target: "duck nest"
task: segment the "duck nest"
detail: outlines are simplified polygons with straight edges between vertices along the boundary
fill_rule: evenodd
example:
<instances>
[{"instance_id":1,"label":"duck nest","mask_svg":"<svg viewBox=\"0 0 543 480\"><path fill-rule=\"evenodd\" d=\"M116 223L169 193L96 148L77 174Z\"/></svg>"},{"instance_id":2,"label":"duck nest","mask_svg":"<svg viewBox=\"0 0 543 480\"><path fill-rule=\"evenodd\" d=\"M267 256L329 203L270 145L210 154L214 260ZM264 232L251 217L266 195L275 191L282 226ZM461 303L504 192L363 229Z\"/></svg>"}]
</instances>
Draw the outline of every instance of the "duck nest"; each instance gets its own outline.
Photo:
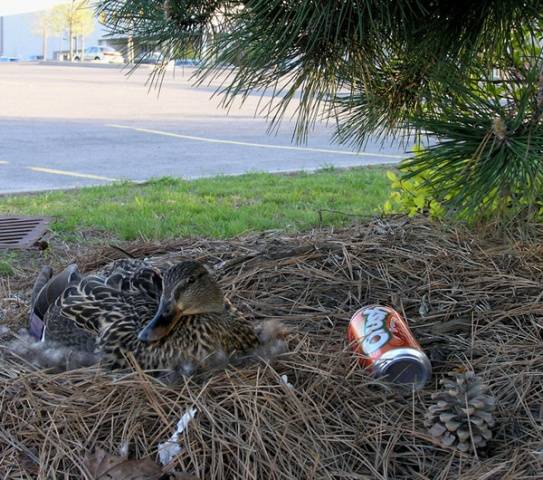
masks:
<instances>
[{"instance_id":1,"label":"duck nest","mask_svg":"<svg viewBox=\"0 0 543 480\"><path fill-rule=\"evenodd\" d=\"M58 373L39 370L7 348L11 334L4 329L0 368L0 478L95 478L82 458L97 447L114 453L124 448L131 458L157 458L158 446L172 435L180 418L193 408L197 413L178 438L179 450L166 469L187 472L201 479L291 479L314 478L355 479L457 479L540 478L543 470L543 249L540 235L534 240L510 240L483 238L460 228L433 224L424 219L393 218L371 222L340 231L320 230L293 236L272 232L230 241L184 240L160 244L130 242L121 247L135 257L153 257L157 262L196 257L213 268L231 300L254 321L278 319L289 329L289 352L274 360L231 366L212 374L183 378L169 385L138 370L109 373L96 365ZM376 303L393 306L404 315L433 364L433 379L419 392L403 392L373 378L357 365L344 339L351 314L363 305ZM474 370L496 399L494 436L486 449L471 454L433 444L423 419L441 378L453 371ZM109 246L75 258L83 271L91 271L123 255L118 249ZM28 290L19 292L18 308L4 306L4 324L13 325L28 314ZM12 283L9 298L16 294ZM5 299L9 286L4 282Z\"/></svg>"}]
</instances>

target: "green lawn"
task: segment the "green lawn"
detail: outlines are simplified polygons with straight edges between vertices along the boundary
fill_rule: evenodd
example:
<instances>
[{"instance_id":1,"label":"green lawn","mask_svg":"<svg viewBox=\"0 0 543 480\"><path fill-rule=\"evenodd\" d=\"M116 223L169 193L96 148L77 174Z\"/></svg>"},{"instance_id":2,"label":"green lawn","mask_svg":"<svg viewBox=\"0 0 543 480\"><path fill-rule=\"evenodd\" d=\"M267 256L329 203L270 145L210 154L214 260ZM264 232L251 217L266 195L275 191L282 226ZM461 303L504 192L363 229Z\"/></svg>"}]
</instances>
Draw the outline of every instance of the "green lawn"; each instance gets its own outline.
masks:
<instances>
[{"instance_id":1,"label":"green lawn","mask_svg":"<svg viewBox=\"0 0 543 480\"><path fill-rule=\"evenodd\" d=\"M138 238L159 239L193 235L220 238L226 238L252 231L279 229L290 231L305 230L318 225L343 225L352 221L353 217L331 212L322 212L322 223L320 223L319 210L323 209L339 211L352 215L366 216L379 212L389 193L389 185L384 168L373 167L347 170L324 169L314 173L300 173L291 175L253 174L231 177L218 177L188 181L170 178L157 179L141 185L126 183L68 191L58 191L39 194L0 197L0 213L9 214L45 215L55 217L53 228L56 232L68 233L83 229L92 229L108 232L121 239L129 240Z\"/></svg>"}]
</instances>

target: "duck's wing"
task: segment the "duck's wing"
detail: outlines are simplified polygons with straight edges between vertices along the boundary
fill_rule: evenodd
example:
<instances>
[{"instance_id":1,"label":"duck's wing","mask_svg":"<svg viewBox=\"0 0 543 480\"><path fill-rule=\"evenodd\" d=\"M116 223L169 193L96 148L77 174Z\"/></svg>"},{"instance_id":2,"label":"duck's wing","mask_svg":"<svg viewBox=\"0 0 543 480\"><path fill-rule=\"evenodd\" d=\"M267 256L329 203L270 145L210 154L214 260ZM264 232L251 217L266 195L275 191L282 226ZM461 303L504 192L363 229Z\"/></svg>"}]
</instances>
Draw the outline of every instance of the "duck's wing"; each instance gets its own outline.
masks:
<instances>
[{"instance_id":1,"label":"duck's wing","mask_svg":"<svg viewBox=\"0 0 543 480\"><path fill-rule=\"evenodd\" d=\"M80 281L81 277L76 264L71 264L61 272L54 276L51 267L43 267L39 274L34 285L32 296L31 305L34 312L43 319L49 307L54 304L57 299L64 291L67 287Z\"/></svg>"},{"instance_id":2,"label":"duck's wing","mask_svg":"<svg viewBox=\"0 0 543 480\"><path fill-rule=\"evenodd\" d=\"M95 334L99 334L111 325L125 319L138 319L141 323L149 320L157 310L162 288L162 280L159 273L154 268L142 267L129 277L124 276L117 272L106 278L98 276L87 276L76 285L71 286L64 291L58 302L62 316L71 320L78 326Z\"/></svg>"},{"instance_id":3,"label":"duck's wing","mask_svg":"<svg viewBox=\"0 0 543 480\"><path fill-rule=\"evenodd\" d=\"M36 301L43 288L51 278L53 274L52 268L48 266L44 266L41 270L36 279L33 288L31 299L31 305L29 319L29 328L28 328L30 335L36 339L40 339L43 334L45 312L41 313L41 309L36 306Z\"/></svg>"},{"instance_id":4,"label":"duck's wing","mask_svg":"<svg viewBox=\"0 0 543 480\"><path fill-rule=\"evenodd\" d=\"M34 309L36 306L36 301L40 293L43 288L49 281L53 275L53 269L49 266L44 266L40 271L35 281L32 292L31 301L31 307Z\"/></svg>"},{"instance_id":5,"label":"duck's wing","mask_svg":"<svg viewBox=\"0 0 543 480\"><path fill-rule=\"evenodd\" d=\"M96 342L97 338L95 333L80 327L72 320L63 316L61 307L55 303L48 311L45 320L45 328L41 339L54 342L63 346L81 351L90 352L94 352L96 348Z\"/></svg>"},{"instance_id":6,"label":"duck's wing","mask_svg":"<svg viewBox=\"0 0 543 480\"><path fill-rule=\"evenodd\" d=\"M130 304L123 297L122 292L107 286L103 278L94 276L90 276L81 280L78 284L68 287L58 299L56 305L58 307L57 314L70 321L80 328L97 335L108 324L114 321L118 318L122 318L123 313L131 312Z\"/></svg>"},{"instance_id":7,"label":"duck's wing","mask_svg":"<svg viewBox=\"0 0 543 480\"><path fill-rule=\"evenodd\" d=\"M56 275L53 275L53 270L47 266L42 268L36 279L33 289L31 301L29 333L37 339L43 338L43 333L45 318L48 311L54 304L68 286L77 283L81 278L76 264L72 264Z\"/></svg>"},{"instance_id":8,"label":"duck's wing","mask_svg":"<svg viewBox=\"0 0 543 480\"><path fill-rule=\"evenodd\" d=\"M54 341L65 346L85 351L94 351L103 332L116 327L124 321L134 321L138 318L136 309L131 301L128 293L110 287L105 283L106 279L95 276L90 276L81 280L78 284L68 287L57 300L55 304L49 308L45 320L44 339Z\"/></svg>"}]
</instances>

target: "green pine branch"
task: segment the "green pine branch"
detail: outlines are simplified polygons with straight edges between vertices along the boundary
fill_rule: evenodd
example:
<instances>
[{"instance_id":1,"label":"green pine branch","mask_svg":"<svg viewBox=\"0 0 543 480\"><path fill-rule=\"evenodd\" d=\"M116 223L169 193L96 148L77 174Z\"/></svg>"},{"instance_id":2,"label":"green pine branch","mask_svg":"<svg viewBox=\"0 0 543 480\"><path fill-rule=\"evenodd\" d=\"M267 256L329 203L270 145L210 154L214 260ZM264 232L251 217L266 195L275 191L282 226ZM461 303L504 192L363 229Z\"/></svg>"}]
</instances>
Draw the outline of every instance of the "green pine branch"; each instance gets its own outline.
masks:
<instances>
[{"instance_id":1,"label":"green pine branch","mask_svg":"<svg viewBox=\"0 0 543 480\"><path fill-rule=\"evenodd\" d=\"M408 176L423 174L441 201L457 211L468 211L503 201L509 202L519 191L528 192L531 199L537 197L541 183L539 163L542 142L541 121L543 93L540 86L542 0L458 0L454 2L443 0L254 0L239 1L212 0L99 0L100 13L113 34L132 34L163 53L165 60L182 56L188 47L198 49L203 60L196 77L196 82L205 82L224 72L223 67L230 66L221 90L226 108L236 99L264 91L269 102L266 106L273 127L283 120L290 104L296 105L295 137L303 142L317 121L326 120L337 126L335 140L360 149L370 136L407 139L426 134L434 140L431 146L404 164ZM161 70L159 65L155 79L159 83Z\"/></svg>"}]
</instances>

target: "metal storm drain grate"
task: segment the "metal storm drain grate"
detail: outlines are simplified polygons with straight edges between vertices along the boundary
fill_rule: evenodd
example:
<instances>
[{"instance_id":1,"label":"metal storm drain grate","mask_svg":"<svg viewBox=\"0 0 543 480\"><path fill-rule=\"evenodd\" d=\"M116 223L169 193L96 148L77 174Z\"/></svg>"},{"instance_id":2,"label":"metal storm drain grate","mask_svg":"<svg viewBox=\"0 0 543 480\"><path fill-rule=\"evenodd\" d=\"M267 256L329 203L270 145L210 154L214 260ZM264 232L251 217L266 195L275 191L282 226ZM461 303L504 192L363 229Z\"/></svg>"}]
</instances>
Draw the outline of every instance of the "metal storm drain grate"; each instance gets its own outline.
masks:
<instances>
[{"instance_id":1,"label":"metal storm drain grate","mask_svg":"<svg viewBox=\"0 0 543 480\"><path fill-rule=\"evenodd\" d=\"M32 247L45 233L48 229L50 219L39 217L0 216L0 249L5 248L19 248L23 249Z\"/></svg>"}]
</instances>

